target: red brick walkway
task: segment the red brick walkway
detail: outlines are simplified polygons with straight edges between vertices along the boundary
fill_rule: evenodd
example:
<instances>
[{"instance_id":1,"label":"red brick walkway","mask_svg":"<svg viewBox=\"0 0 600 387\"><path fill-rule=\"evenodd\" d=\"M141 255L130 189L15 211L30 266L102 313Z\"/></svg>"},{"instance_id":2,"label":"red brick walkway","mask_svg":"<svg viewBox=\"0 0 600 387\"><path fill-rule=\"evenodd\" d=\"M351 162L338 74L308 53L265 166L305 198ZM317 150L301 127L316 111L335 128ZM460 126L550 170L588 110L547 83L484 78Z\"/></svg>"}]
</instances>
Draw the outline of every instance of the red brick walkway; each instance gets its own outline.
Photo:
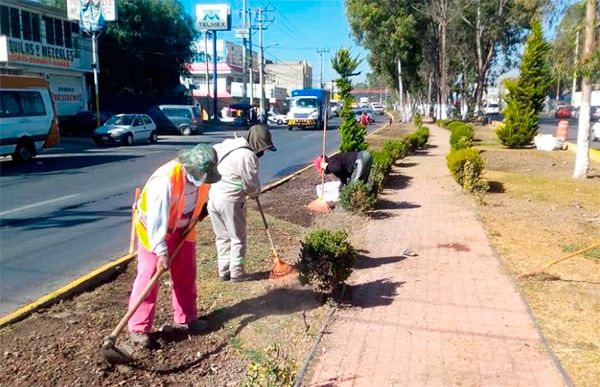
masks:
<instances>
[{"instance_id":1,"label":"red brick walkway","mask_svg":"<svg viewBox=\"0 0 600 387\"><path fill-rule=\"evenodd\" d=\"M469 199L464 196L449 176L445 161L448 150L448 131L431 126L432 136L430 142L436 146L423 155L408 157L400 170L403 176L395 176L389 181L392 188L385 191L381 219L370 224L367 229L364 248L368 251L351 278L353 308L337 312L315 360L311 386L444 386L448 385L557 386L566 384L547 351L525 303L498 262ZM419 253L415 258L400 256L407 246Z\"/></svg>"}]
</instances>

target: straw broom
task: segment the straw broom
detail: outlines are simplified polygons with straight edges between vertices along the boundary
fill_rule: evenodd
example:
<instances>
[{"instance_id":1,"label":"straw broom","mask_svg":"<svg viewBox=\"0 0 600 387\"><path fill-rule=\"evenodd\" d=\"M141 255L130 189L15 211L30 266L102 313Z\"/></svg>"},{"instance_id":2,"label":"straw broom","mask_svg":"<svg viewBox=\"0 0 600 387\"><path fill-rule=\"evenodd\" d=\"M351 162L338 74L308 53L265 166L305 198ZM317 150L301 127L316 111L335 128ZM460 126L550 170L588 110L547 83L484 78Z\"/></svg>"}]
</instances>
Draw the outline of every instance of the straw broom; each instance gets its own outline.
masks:
<instances>
[{"instance_id":1,"label":"straw broom","mask_svg":"<svg viewBox=\"0 0 600 387\"><path fill-rule=\"evenodd\" d=\"M324 198L324 172L325 171L321 170L321 193L320 197L314 200L307 205L307 207L310 211L317 212L326 213L331 211L331 209L327 203ZM328 115L326 111L325 116L323 130L322 153L323 160L325 160L326 142L326 132L328 124Z\"/></svg>"}]
</instances>

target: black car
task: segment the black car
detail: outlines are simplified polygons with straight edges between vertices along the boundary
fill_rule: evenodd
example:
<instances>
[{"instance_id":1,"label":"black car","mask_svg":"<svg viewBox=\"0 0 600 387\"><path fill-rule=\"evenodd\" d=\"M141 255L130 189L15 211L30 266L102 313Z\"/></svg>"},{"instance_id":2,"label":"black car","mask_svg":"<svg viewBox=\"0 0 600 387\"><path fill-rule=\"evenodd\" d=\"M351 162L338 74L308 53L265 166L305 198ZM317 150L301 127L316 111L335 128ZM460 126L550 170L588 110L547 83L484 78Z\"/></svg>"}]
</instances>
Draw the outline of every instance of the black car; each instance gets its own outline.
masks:
<instances>
[{"instance_id":1,"label":"black car","mask_svg":"<svg viewBox=\"0 0 600 387\"><path fill-rule=\"evenodd\" d=\"M96 117L96 112L90 111L82 111L66 119L61 121L59 126L63 134L81 135L92 134L94 130L98 127ZM100 111L100 125L103 125L108 119L114 115L114 113Z\"/></svg>"}]
</instances>

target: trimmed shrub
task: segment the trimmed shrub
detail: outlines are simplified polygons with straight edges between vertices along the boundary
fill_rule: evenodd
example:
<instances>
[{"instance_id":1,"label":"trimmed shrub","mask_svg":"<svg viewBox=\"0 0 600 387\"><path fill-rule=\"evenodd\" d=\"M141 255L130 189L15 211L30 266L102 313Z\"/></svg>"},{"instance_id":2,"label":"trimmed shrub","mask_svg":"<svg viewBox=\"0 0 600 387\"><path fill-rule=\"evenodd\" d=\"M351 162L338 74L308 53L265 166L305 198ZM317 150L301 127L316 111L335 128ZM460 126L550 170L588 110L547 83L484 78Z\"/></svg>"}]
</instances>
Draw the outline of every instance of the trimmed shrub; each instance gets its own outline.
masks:
<instances>
[{"instance_id":1,"label":"trimmed shrub","mask_svg":"<svg viewBox=\"0 0 600 387\"><path fill-rule=\"evenodd\" d=\"M474 138L474 131L473 126L468 124L457 122L453 122L452 125L450 140L451 149L454 150L470 147ZM466 140L462 139L465 138Z\"/></svg>"},{"instance_id":2,"label":"trimmed shrub","mask_svg":"<svg viewBox=\"0 0 600 387\"><path fill-rule=\"evenodd\" d=\"M408 150L406 143L400 140L388 140L384 142L383 151L389 154L394 162L407 156Z\"/></svg>"},{"instance_id":3,"label":"trimmed shrub","mask_svg":"<svg viewBox=\"0 0 600 387\"><path fill-rule=\"evenodd\" d=\"M385 183L386 178L390 171L394 161L389 153L383 150L378 150L371 152L372 158L372 165L369 179L373 192L377 193L381 191Z\"/></svg>"},{"instance_id":4,"label":"trimmed shrub","mask_svg":"<svg viewBox=\"0 0 600 387\"><path fill-rule=\"evenodd\" d=\"M342 230L336 231L332 231L324 229L317 229L308 234L301 243L300 259L298 265L300 283L304 285L310 284L315 292L324 295L330 296L340 289L350 275L355 264L356 260L356 251L349 242L347 232Z\"/></svg>"},{"instance_id":5,"label":"trimmed shrub","mask_svg":"<svg viewBox=\"0 0 600 387\"><path fill-rule=\"evenodd\" d=\"M422 126L416 131L414 135L416 136L417 142L417 148L420 149L424 149L428 142L430 133L429 129L426 127Z\"/></svg>"},{"instance_id":6,"label":"trimmed shrub","mask_svg":"<svg viewBox=\"0 0 600 387\"><path fill-rule=\"evenodd\" d=\"M466 125L467 125L465 122L456 120L455 121L451 121L447 124L447 128L451 131L452 131L456 128Z\"/></svg>"},{"instance_id":7,"label":"trimmed shrub","mask_svg":"<svg viewBox=\"0 0 600 387\"><path fill-rule=\"evenodd\" d=\"M437 120L436 123L437 125L443 128L447 128L447 126L450 120L446 119L439 119L441 120Z\"/></svg>"},{"instance_id":8,"label":"trimmed shrub","mask_svg":"<svg viewBox=\"0 0 600 387\"><path fill-rule=\"evenodd\" d=\"M415 113L414 119L415 125L419 128L423 125L423 121L422 117L418 112L416 115Z\"/></svg>"},{"instance_id":9,"label":"trimmed shrub","mask_svg":"<svg viewBox=\"0 0 600 387\"><path fill-rule=\"evenodd\" d=\"M484 168L484 160L480 155L480 151L474 148L467 148L451 151L447 156L447 165L454 179L467 191L474 193L487 191L487 183L481 179Z\"/></svg>"},{"instance_id":10,"label":"trimmed shrub","mask_svg":"<svg viewBox=\"0 0 600 387\"><path fill-rule=\"evenodd\" d=\"M417 138L416 133L416 132L409 135L407 135L404 139L407 145L408 150L411 152L417 151L419 143L419 139Z\"/></svg>"},{"instance_id":11,"label":"trimmed shrub","mask_svg":"<svg viewBox=\"0 0 600 387\"><path fill-rule=\"evenodd\" d=\"M339 201L342 208L348 211L365 215L370 210L374 208L377 202L377 194L371 190L367 184L360 182L355 182L347 185L342 188Z\"/></svg>"}]
</instances>

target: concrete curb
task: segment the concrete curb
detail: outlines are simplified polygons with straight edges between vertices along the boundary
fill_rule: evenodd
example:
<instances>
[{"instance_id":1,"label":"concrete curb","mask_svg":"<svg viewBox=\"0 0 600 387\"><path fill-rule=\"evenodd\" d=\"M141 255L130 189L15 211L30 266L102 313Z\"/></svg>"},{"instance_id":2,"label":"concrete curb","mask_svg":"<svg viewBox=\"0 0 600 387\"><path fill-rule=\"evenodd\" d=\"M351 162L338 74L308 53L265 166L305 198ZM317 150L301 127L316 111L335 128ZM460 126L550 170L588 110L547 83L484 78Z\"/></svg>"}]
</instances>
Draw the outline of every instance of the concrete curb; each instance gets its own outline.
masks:
<instances>
[{"instance_id":1,"label":"concrete curb","mask_svg":"<svg viewBox=\"0 0 600 387\"><path fill-rule=\"evenodd\" d=\"M589 153L590 160L600 163L600 150L590 148ZM577 144L572 142L565 142L567 145L567 149L571 151L576 153L577 149Z\"/></svg>"},{"instance_id":2,"label":"concrete curb","mask_svg":"<svg viewBox=\"0 0 600 387\"><path fill-rule=\"evenodd\" d=\"M67 298L80 294L91 288L99 285L109 280L115 274L124 268L137 256L136 252L123 256L96 269L67 284L16 310L0 318L0 329L11 324L24 319L42 308L47 307ZM261 192L264 193L282 185L296 176L312 167L312 163L262 188ZM369 137L388 127L389 123L367 135Z\"/></svg>"}]
</instances>

